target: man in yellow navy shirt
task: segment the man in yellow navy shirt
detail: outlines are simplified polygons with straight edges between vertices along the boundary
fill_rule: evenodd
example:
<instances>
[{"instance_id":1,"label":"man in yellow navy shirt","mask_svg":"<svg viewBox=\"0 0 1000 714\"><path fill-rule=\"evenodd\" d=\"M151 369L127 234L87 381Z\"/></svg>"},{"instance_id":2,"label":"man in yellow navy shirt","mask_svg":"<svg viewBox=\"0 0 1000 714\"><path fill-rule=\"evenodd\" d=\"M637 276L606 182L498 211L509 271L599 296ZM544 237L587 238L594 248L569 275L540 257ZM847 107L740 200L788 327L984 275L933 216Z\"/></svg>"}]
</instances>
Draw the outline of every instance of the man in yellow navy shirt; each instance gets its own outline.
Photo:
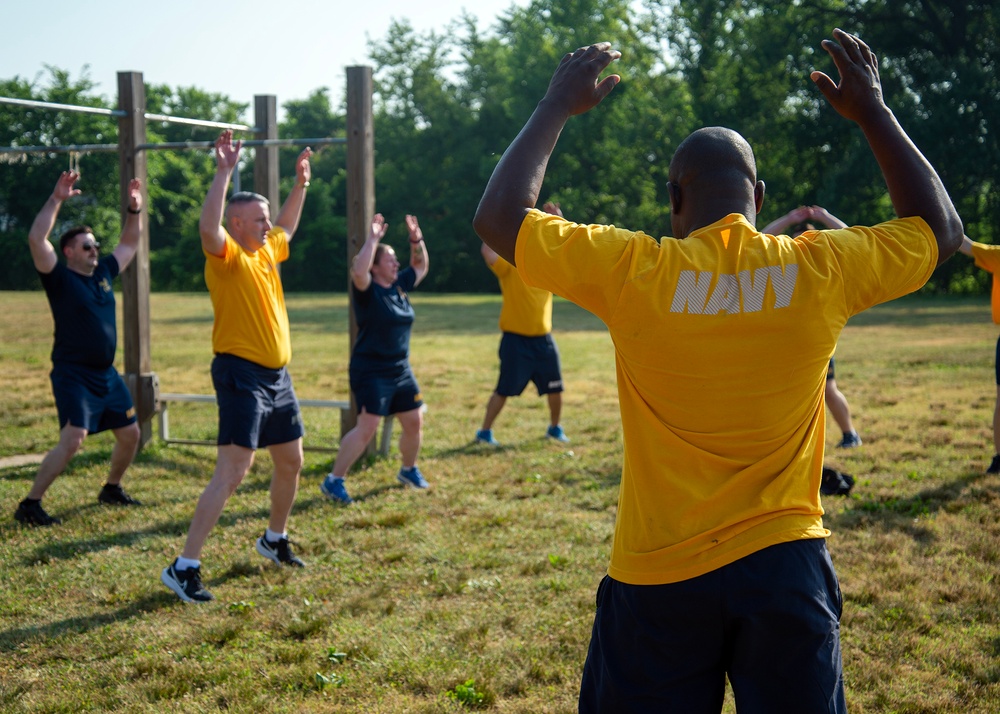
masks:
<instances>
[{"instance_id":1,"label":"man in yellow navy shirt","mask_svg":"<svg viewBox=\"0 0 1000 714\"><path fill-rule=\"evenodd\" d=\"M668 171L673 237L660 239L611 226L578 224L535 210L547 163L568 117L593 109L621 79L600 74L621 54L605 42L581 48L563 58L535 111L498 163L474 218L475 231L501 256L514 263L527 284L556 292L598 315L607 325L614 343L625 454L610 566L599 588L592 637L581 684L580 712L720 712L728 676L740 712L842 712L846 710L839 643L840 591L826 545L819 491L824 451L824 385L826 369L842 328L852 314L917 289L962 240L962 224L938 176L883 103L876 58L861 40L838 29L823 44L840 74L839 84L817 70L810 77L837 112L859 125L882 171L898 219L875 226L775 237L754 228L765 195L749 143L730 128L698 129L677 147Z\"/></svg>"},{"instance_id":2,"label":"man in yellow navy shirt","mask_svg":"<svg viewBox=\"0 0 1000 714\"><path fill-rule=\"evenodd\" d=\"M492 426L509 397L520 395L530 380L535 384L539 396L546 395L549 407L550 423L546 431L546 437L564 443L570 441L560 424L563 386L558 349L552 336L552 292L527 286L512 265L483 243L481 253L487 265L499 280L502 296L499 326L503 334L499 348L500 372L496 388L488 401L481 429L476 432L476 441L494 446L500 446L493 433ZM561 216L559 205L548 201L543 207L546 212Z\"/></svg>"},{"instance_id":3,"label":"man in yellow navy shirt","mask_svg":"<svg viewBox=\"0 0 1000 714\"><path fill-rule=\"evenodd\" d=\"M257 447L267 447L274 463L269 524L264 534L256 542L256 552L279 565L305 566L290 550L286 528L296 494L303 461L302 438L304 433L299 406L286 366L291 356L289 325L278 267L289 255L288 245L299 223L311 172L307 147L296 160L296 182L272 226L267 198L252 192L234 193L225 208L226 229L221 223L230 178L238 163L241 142L232 143L232 132L227 130L215 142L217 170L205 201L199 223L202 245L206 260L205 277L214 309L212 376L219 408L218 456L214 474L198 502L181 556L161 572L161 581L187 603L214 600L201 583L200 558L203 545L228 500L250 470Z\"/></svg>"},{"instance_id":4,"label":"man in yellow navy shirt","mask_svg":"<svg viewBox=\"0 0 1000 714\"><path fill-rule=\"evenodd\" d=\"M1000 281L997 276L1000 272L1000 246L980 243L973 241L966 235L959 249L962 253L973 257L976 265L992 274L991 301L991 309L992 319L995 324L1000 324ZM987 474L1000 474L1000 338L998 338L995 354L995 370L997 389L997 396L995 404L993 420L993 429L994 455L991 462L986 471Z\"/></svg>"}]
</instances>

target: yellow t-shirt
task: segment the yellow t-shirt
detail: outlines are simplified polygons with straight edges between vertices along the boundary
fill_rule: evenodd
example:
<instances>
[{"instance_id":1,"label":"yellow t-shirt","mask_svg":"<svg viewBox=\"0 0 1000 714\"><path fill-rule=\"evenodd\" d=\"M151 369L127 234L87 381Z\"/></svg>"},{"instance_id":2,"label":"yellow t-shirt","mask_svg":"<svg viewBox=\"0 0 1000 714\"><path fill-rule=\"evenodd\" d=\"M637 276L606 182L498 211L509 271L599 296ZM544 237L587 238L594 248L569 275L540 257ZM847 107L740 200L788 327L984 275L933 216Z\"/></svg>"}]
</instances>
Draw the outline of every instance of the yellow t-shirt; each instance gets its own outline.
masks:
<instances>
[{"instance_id":1,"label":"yellow t-shirt","mask_svg":"<svg viewBox=\"0 0 1000 714\"><path fill-rule=\"evenodd\" d=\"M539 211L531 211L521 226L514 256L524 282L561 294L604 320L614 342L624 447L624 459L609 575L628 584L659 584L685 580L713 570L775 543L829 536L823 525L819 490L824 451L825 417L823 397L827 366L843 326L851 315L919 288L936 266L937 247L930 229L917 217L869 227L807 232L796 238L761 234L741 215L733 214L680 240L652 237L607 226L575 224Z\"/></svg>"},{"instance_id":2,"label":"yellow t-shirt","mask_svg":"<svg viewBox=\"0 0 1000 714\"><path fill-rule=\"evenodd\" d=\"M972 242L972 254L977 266L992 273L991 304L992 319L995 323L1000 324L1000 285L997 275L1000 270L1000 246Z\"/></svg>"},{"instance_id":3,"label":"yellow t-shirt","mask_svg":"<svg viewBox=\"0 0 1000 714\"><path fill-rule=\"evenodd\" d=\"M489 268L498 278L503 298L499 321L501 331L514 333L525 336L542 336L550 333L552 329L552 293L526 285L512 265L499 256Z\"/></svg>"},{"instance_id":4,"label":"yellow t-shirt","mask_svg":"<svg viewBox=\"0 0 1000 714\"><path fill-rule=\"evenodd\" d=\"M205 280L210 293L214 311L214 321L212 341L214 352L231 354L271 369L277 369L286 365L291 357L289 326L281 281L277 265L287 259L289 253L287 234L279 225L267 233L265 245L253 254L247 253L226 231L224 256L219 257L206 253Z\"/></svg>"}]
</instances>

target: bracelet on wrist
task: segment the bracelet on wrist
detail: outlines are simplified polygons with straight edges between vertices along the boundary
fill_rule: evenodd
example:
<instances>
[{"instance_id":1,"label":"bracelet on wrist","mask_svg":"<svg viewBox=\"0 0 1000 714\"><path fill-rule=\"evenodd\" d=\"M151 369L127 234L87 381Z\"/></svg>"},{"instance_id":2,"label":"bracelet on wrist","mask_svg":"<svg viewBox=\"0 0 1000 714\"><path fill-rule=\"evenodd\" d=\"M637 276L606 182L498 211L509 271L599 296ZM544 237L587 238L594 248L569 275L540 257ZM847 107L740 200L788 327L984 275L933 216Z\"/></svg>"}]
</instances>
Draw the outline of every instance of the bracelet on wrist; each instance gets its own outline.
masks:
<instances>
[{"instance_id":1,"label":"bracelet on wrist","mask_svg":"<svg viewBox=\"0 0 1000 714\"><path fill-rule=\"evenodd\" d=\"M303 182L305 183L297 184L297 186L304 189L309 187L310 186L310 182L308 181Z\"/></svg>"},{"instance_id":2,"label":"bracelet on wrist","mask_svg":"<svg viewBox=\"0 0 1000 714\"><path fill-rule=\"evenodd\" d=\"M129 214L137 215L141 214L141 209L137 209L135 210L130 207L132 206L126 206L127 210Z\"/></svg>"},{"instance_id":3,"label":"bracelet on wrist","mask_svg":"<svg viewBox=\"0 0 1000 714\"><path fill-rule=\"evenodd\" d=\"M413 245L419 244L419 243L423 242L423 239L422 238L415 241L413 240L409 240L409 243Z\"/></svg>"}]
</instances>

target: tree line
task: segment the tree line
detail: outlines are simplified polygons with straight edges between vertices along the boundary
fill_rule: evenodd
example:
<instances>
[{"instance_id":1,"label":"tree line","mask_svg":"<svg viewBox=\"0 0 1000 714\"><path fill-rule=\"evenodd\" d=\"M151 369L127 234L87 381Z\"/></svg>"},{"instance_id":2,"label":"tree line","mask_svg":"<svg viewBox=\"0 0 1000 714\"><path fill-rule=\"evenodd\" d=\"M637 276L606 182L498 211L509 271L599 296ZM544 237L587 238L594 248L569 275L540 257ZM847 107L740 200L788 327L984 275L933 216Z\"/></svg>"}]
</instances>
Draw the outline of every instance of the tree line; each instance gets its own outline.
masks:
<instances>
[{"instance_id":1,"label":"tree line","mask_svg":"<svg viewBox=\"0 0 1000 714\"><path fill-rule=\"evenodd\" d=\"M755 149L759 176L768 186L759 226L799 205L820 204L848 223L873 223L893 216L882 178L859 130L830 109L808 77L813 68L838 76L821 43L836 25L863 37L878 55L886 102L943 178L973 240L994 244L1000 220L998 120L1000 116L1000 52L996 38L1000 5L938 0L800 0L791 3L711 0L534 0L526 8L511 6L482 31L473 16L463 15L441 30L420 33L401 20L368 46L374 73L376 208L392 224L387 241L405 249L404 213L418 214L434 261L424 289L449 292L496 291L496 281L483 265L470 221L491 170L543 94L553 71L564 53L594 41L609 40L624 55L612 68L624 81L599 108L568 123L548 171L542 198L559 202L566 216L576 221L610 223L660 236L670 234L667 170L672 151L692 129L720 124L740 131ZM201 206L215 167L208 151L155 151L148 154L151 282L155 291L205 290L197 226ZM333 145L316 153L308 200L283 278L288 291L342 291L346 289L346 150ZM0 242L7 258L0 270L0 289L38 288L26 246L29 225L69 161L65 155L7 155L0 155ZM0 105L0 146L116 143L114 118ZM84 195L62 209L63 222L89 224L107 245L119 233L117 155L95 153L79 157ZM146 85L148 111L227 122L247 122L249 105L194 88ZM91 77L48 66L44 83L19 77L0 81L1 95L113 109L114 101L97 93ZM344 136L346 104L319 87L306 98L284 101L280 137ZM956 293L985 291L989 276L959 257L938 268L925 290ZM150 143L214 140L215 130L150 121L147 131ZM296 148L280 151L283 197L291 186ZM241 175L244 187L252 186L253 152L247 149Z\"/></svg>"}]
</instances>

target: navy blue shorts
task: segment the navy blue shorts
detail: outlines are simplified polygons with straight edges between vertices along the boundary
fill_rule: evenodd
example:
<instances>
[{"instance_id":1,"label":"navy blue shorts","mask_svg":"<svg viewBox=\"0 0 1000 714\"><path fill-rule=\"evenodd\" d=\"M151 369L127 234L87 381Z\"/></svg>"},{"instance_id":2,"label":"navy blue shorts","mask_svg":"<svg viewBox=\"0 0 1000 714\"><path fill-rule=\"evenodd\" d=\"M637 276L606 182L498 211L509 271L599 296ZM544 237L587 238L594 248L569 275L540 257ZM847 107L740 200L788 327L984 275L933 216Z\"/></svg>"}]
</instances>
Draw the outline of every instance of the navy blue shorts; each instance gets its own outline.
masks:
<instances>
[{"instance_id":1,"label":"navy blue shorts","mask_svg":"<svg viewBox=\"0 0 1000 714\"><path fill-rule=\"evenodd\" d=\"M700 577L664 585L627 585L605 576L597 592L597 610L581 687L580 714L609 713L683 712L687 714L720 713L728 674L739 714L774 714L778 712L846 713L839 634L842 601L838 581L823 538L773 545Z\"/></svg>"},{"instance_id":2,"label":"navy blue shorts","mask_svg":"<svg viewBox=\"0 0 1000 714\"><path fill-rule=\"evenodd\" d=\"M117 429L136 422L137 418L129 390L115 368L95 369L76 364L60 362L53 365L50 377L58 415L60 430L68 424L85 429L91 434Z\"/></svg>"},{"instance_id":3,"label":"navy blue shorts","mask_svg":"<svg viewBox=\"0 0 1000 714\"><path fill-rule=\"evenodd\" d=\"M835 380L835 363L834 358L831 358L828 365L828 369L826 377L826 381Z\"/></svg>"},{"instance_id":4,"label":"navy blue shorts","mask_svg":"<svg viewBox=\"0 0 1000 714\"><path fill-rule=\"evenodd\" d=\"M560 368L559 353L551 334L530 337L504 331L499 347L500 371L496 392L502 397L520 396L530 380L534 383L539 395L564 391Z\"/></svg>"},{"instance_id":5,"label":"navy blue shorts","mask_svg":"<svg viewBox=\"0 0 1000 714\"><path fill-rule=\"evenodd\" d=\"M229 354L217 354L213 360L211 370L219 411L218 445L234 444L252 449L295 441L305 435L299 405L287 368L271 369Z\"/></svg>"},{"instance_id":6,"label":"navy blue shorts","mask_svg":"<svg viewBox=\"0 0 1000 714\"><path fill-rule=\"evenodd\" d=\"M384 416L411 411L423 405L420 389L408 361L380 365L368 362L361 366L353 360L350 369L350 388L354 394L358 409L374 415Z\"/></svg>"}]
</instances>

